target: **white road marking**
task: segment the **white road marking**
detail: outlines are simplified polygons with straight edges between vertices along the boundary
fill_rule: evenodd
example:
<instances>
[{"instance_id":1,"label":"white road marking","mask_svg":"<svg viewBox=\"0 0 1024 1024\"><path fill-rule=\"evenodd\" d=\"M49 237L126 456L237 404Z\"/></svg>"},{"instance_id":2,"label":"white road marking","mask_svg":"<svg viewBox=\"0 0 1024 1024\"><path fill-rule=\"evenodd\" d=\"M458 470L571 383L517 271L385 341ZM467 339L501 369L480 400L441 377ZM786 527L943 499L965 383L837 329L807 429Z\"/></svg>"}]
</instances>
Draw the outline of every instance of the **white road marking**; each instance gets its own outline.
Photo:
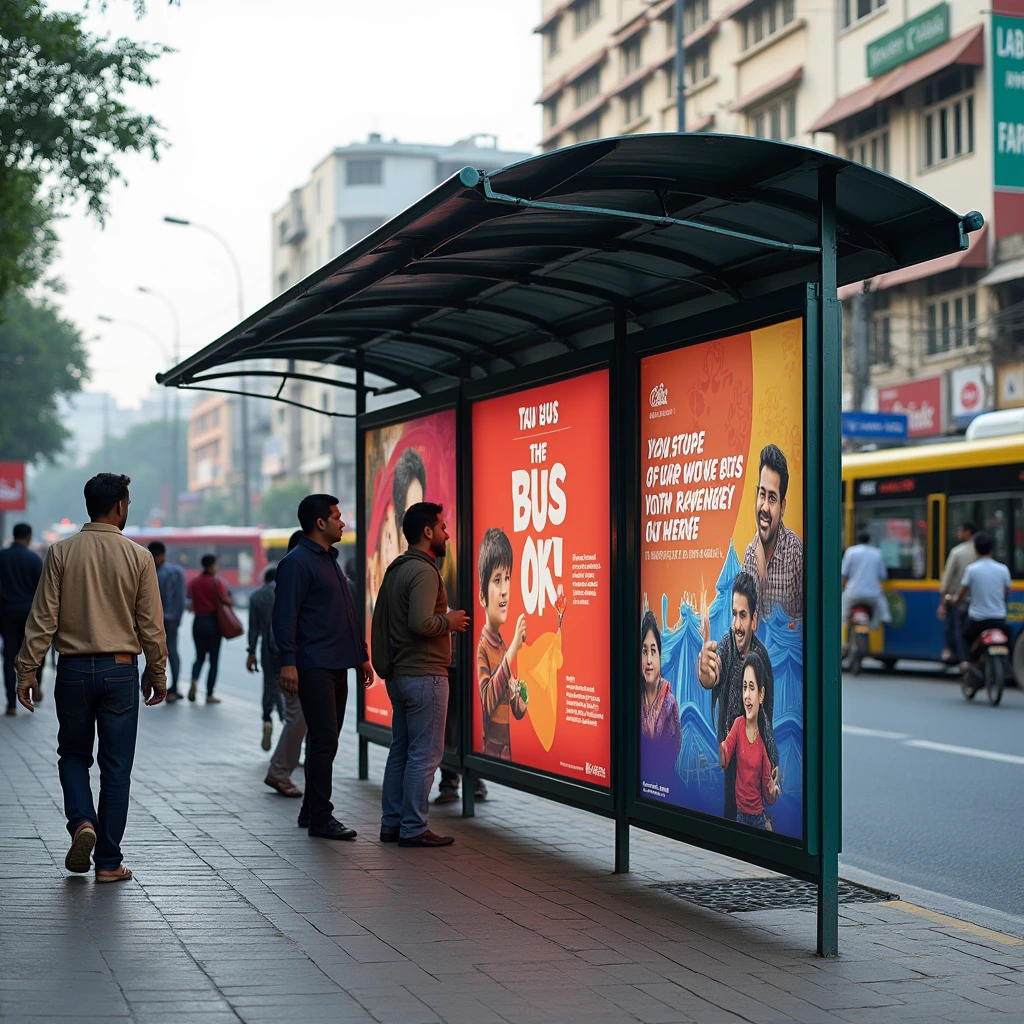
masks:
<instances>
[{"instance_id":1,"label":"white road marking","mask_svg":"<svg viewBox=\"0 0 1024 1024\"><path fill-rule=\"evenodd\" d=\"M892 740L900 741L910 739L910 734L904 733L892 732L861 727L843 724L842 729L843 733L861 736Z\"/></svg>"},{"instance_id":2,"label":"white road marking","mask_svg":"<svg viewBox=\"0 0 1024 1024\"><path fill-rule=\"evenodd\" d=\"M938 743L932 741L912 739L905 741L905 745L919 748L1001 762L1018 765L1024 765L1024 756L1014 755L974 748Z\"/></svg>"}]
</instances>

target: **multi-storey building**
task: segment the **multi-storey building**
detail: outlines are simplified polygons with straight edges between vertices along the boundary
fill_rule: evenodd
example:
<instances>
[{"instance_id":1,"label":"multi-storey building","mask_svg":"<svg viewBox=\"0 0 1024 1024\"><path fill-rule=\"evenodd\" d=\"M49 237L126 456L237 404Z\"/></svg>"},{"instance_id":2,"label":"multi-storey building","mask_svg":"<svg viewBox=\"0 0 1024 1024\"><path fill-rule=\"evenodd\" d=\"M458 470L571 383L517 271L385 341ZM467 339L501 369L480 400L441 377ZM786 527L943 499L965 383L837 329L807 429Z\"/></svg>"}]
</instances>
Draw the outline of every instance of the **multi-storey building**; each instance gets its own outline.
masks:
<instances>
[{"instance_id":1,"label":"multi-storey building","mask_svg":"<svg viewBox=\"0 0 1024 1024\"><path fill-rule=\"evenodd\" d=\"M684 0L685 130L744 134L819 147L901 178L958 210L979 209L987 223L962 254L844 288L847 402L864 408L899 409L911 413L912 435L922 438L961 429L978 411L1024 402L1024 64L1024 0L1005 0L996 13L963 0L937 4L924 0ZM541 146L548 149L608 135L677 130L675 0L543 0L539 32L543 49Z\"/></svg>"},{"instance_id":2,"label":"multi-storey building","mask_svg":"<svg viewBox=\"0 0 1024 1024\"><path fill-rule=\"evenodd\" d=\"M354 244L466 165L491 170L527 157L527 153L500 150L494 136L477 136L448 145L407 144L372 133L367 140L336 148L315 167L310 179L292 192L288 201L271 216L273 293L281 293ZM312 490L337 493L345 507L355 508L354 421L321 414L325 412L354 413L353 392L327 384L292 381L283 395L309 409L281 406L274 411L272 433L263 446L262 473L272 484L299 478ZM303 369L326 378L355 379L349 371L323 366Z\"/></svg>"}]
</instances>

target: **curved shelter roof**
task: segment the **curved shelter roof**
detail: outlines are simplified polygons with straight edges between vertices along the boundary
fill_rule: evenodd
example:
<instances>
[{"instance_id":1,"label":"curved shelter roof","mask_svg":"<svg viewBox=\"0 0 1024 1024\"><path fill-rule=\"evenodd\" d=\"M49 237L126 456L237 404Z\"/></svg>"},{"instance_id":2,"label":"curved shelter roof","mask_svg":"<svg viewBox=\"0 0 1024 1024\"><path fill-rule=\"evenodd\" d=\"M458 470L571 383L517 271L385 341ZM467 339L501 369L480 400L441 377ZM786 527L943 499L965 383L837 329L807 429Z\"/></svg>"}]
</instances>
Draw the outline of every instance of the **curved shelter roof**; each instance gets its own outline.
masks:
<instances>
[{"instance_id":1,"label":"curved shelter roof","mask_svg":"<svg viewBox=\"0 0 1024 1024\"><path fill-rule=\"evenodd\" d=\"M597 140L534 157L492 173L466 168L224 335L156 379L167 386L199 386L242 371L228 365L257 360L299 360L355 367L422 394L610 339L614 309L623 309L630 330L668 322L817 280L820 272L818 185L821 171L835 171L839 286L967 248L964 218L914 188L866 167L814 150L756 139L721 135L652 134Z\"/></svg>"}]
</instances>

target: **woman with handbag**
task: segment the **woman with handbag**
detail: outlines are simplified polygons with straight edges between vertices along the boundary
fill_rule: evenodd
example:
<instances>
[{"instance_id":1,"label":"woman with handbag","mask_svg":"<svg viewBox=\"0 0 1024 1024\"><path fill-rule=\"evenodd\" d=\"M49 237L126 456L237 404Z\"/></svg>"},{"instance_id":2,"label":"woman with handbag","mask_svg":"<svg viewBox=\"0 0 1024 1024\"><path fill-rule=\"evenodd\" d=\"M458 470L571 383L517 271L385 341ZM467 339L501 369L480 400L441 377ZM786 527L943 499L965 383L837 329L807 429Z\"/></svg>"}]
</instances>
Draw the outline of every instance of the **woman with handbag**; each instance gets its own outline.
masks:
<instances>
[{"instance_id":1,"label":"woman with handbag","mask_svg":"<svg viewBox=\"0 0 1024 1024\"><path fill-rule=\"evenodd\" d=\"M196 659L193 665L188 699L192 702L196 700L198 680L204 662L209 655L206 704L216 704L222 702L214 695L221 639L241 635L242 627L231 608L234 603L224 584L217 576L218 567L215 554L205 554L202 559L203 572L189 584L188 592L194 616L193 637L196 649Z\"/></svg>"}]
</instances>

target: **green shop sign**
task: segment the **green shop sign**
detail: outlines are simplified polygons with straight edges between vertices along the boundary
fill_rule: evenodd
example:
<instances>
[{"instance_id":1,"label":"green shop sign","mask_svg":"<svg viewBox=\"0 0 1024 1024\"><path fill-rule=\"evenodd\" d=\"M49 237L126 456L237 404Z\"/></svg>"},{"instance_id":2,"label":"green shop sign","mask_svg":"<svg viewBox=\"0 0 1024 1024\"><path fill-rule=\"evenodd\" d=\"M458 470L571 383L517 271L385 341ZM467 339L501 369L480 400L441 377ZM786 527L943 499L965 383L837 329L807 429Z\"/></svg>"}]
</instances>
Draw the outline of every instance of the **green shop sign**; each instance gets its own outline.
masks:
<instances>
[{"instance_id":1,"label":"green shop sign","mask_svg":"<svg viewBox=\"0 0 1024 1024\"><path fill-rule=\"evenodd\" d=\"M895 30L869 44L866 49L867 65L867 75L871 78L877 77L910 60L948 41L949 37L949 12L947 3L943 3L908 21Z\"/></svg>"},{"instance_id":2,"label":"green shop sign","mask_svg":"<svg viewBox=\"0 0 1024 1024\"><path fill-rule=\"evenodd\" d=\"M992 15L992 63L994 150L994 184L996 188L1024 189L1024 18Z\"/></svg>"}]
</instances>

